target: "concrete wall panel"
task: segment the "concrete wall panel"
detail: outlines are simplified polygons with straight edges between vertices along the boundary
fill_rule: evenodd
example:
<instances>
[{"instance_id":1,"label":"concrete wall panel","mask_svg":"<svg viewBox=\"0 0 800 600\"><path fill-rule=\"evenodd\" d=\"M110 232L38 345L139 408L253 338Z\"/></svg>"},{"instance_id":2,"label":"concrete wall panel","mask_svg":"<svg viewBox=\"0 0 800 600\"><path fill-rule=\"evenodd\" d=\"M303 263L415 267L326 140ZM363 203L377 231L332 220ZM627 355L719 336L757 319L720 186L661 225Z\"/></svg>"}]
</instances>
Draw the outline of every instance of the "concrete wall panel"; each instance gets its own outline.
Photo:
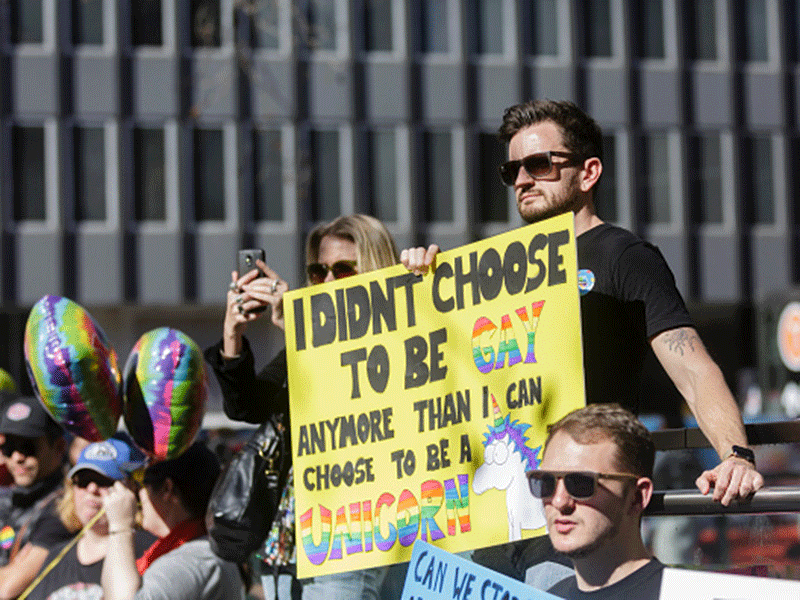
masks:
<instances>
[{"instance_id":1,"label":"concrete wall panel","mask_svg":"<svg viewBox=\"0 0 800 600\"><path fill-rule=\"evenodd\" d=\"M114 115L120 112L120 84L118 72L119 61L113 56L98 57L94 56L76 56L73 63L74 71L74 94L73 103L74 111L78 114L93 114Z\"/></svg>"},{"instance_id":2,"label":"concrete wall panel","mask_svg":"<svg viewBox=\"0 0 800 600\"><path fill-rule=\"evenodd\" d=\"M64 273L65 268L62 235L58 233L26 233L18 234L16 251L18 260L16 267L18 305L31 306L43 296L49 294L60 295L64 293L64 277L73 277L72 273Z\"/></svg>"},{"instance_id":3,"label":"concrete wall panel","mask_svg":"<svg viewBox=\"0 0 800 600\"><path fill-rule=\"evenodd\" d=\"M123 281L134 274L127 273L123 262L120 236L116 233L106 233L102 234L79 234L77 240L77 296L82 303L103 305L116 304L123 301Z\"/></svg>"}]
</instances>

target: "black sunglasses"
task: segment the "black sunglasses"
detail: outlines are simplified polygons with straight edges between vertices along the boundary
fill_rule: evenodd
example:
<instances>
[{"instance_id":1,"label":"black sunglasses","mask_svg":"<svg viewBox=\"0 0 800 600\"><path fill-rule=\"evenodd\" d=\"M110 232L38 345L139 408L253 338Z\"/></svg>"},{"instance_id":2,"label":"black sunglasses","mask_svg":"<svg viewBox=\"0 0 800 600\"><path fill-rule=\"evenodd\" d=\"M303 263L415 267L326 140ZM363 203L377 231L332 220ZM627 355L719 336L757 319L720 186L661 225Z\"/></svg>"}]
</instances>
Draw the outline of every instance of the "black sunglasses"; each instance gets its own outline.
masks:
<instances>
[{"instance_id":1,"label":"black sunglasses","mask_svg":"<svg viewBox=\"0 0 800 600\"><path fill-rule=\"evenodd\" d=\"M37 448L36 439L16 436L8 435L5 440L0 449L5 456L10 458L13 454L16 451L26 457L35 456L37 452Z\"/></svg>"},{"instance_id":2,"label":"black sunglasses","mask_svg":"<svg viewBox=\"0 0 800 600\"><path fill-rule=\"evenodd\" d=\"M552 158L554 156L570 159L557 166L569 166L580 161L575 154L567 152L555 151L547 151L532 154L525 157L520 160L515 160L504 163L499 167L500 176L504 184L508 186L513 186L517 178L520 166L524 167L529 176L534 179L547 177L552 173L554 165Z\"/></svg>"},{"instance_id":3,"label":"black sunglasses","mask_svg":"<svg viewBox=\"0 0 800 600\"><path fill-rule=\"evenodd\" d=\"M539 499L551 497L555 492L558 480L563 478L566 491L575 499L586 499L594 496L598 479L603 478L622 480L631 479L639 479L640 476L628 473L601 473L589 471L547 471L533 470L527 472L530 490L533 496Z\"/></svg>"},{"instance_id":4,"label":"black sunglasses","mask_svg":"<svg viewBox=\"0 0 800 600\"><path fill-rule=\"evenodd\" d=\"M91 483L95 483L98 488L108 488L113 486L115 480L92 470L85 469L77 472L73 475L72 480L73 485L80 488L87 488Z\"/></svg>"},{"instance_id":5,"label":"black sunglasses","mask_svg":"<svg viewBox=\"0 0 800 600\"><path fill-rule=\"evenodd\" d=\"M322 263L312 263L307 266L307 271L310 282L314 284L323 283L327 276L328 272L332 272L335 279L339 279L359 274L356 268L357 262L348 260L340 260L329 266Z\"/></svg>"}]
</instances>

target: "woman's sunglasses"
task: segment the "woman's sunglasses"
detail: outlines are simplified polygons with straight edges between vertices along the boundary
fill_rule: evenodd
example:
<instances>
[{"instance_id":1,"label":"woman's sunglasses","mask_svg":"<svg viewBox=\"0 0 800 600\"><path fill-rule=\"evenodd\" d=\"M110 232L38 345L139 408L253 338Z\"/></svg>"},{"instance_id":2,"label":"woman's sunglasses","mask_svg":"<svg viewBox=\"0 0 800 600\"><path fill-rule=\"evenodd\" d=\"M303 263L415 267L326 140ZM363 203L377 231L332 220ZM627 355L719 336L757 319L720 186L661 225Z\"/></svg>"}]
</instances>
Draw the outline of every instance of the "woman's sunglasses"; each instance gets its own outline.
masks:
<instances>
[{"instance_id":1,"label":"woman's sunglasses","mask_svg":"<svg viewBox=\"0 0 800 600\"><path fill-rule=\"evenodd\" d=\"M79 488L86 489L91 483L95 483L98 488L108 488L113 486L115 480L92 470L85 469L77 472L73 475L72 480L73 485Z\"/></svg>"},{"instance_id":2,"label":"woman's sunglasses","mask_svg":"<svg viewBox=\"0 0 800 600\"><path fill-rule=\"evenodd\" d=\"M307 266L307 271L309 279L312 284L316 284L323 283L327 276L328 272L332 272L335 279L339 279L359 274L356 268L357 262L348 260L340 260L329 266L322 263L312 263Z\"/></svg>"},{"instance_id":3,"label":"woman's sunglasses","mask_svg":"<svg viewBox=\"0 0 800 600\"><path fill-rule=\"evenodd\" d=\"M525 157L520 160L509 161L500 165L499 169L501 178L504 184L508 186L513 186L517 178L520 166L524 168L530 177L535 179L547 177L552 173L554 165L552 158L553 156L566 158L570 160L558 164L558 166L569 166L578 162L575 154L566 152L554 151L547 151L532 154Z\"/></svg>"},{"instance_id":4,"label":"woman's sunglasses","mask_svg":"<svg viewBox=\"0 0 800 600\"><path fill-rule=\"evenodd\" d=\"M527 472L530 490L533 496L539 499L550 498L555 492L558 480L563 479L566 490L574 499L586 499L591 497L595 494L598 480L602 478L622 480L631 479L639 479L640 476L628 473L600 473L589 471L547 471L533 470Z\"/></svg>"}]
</instances>

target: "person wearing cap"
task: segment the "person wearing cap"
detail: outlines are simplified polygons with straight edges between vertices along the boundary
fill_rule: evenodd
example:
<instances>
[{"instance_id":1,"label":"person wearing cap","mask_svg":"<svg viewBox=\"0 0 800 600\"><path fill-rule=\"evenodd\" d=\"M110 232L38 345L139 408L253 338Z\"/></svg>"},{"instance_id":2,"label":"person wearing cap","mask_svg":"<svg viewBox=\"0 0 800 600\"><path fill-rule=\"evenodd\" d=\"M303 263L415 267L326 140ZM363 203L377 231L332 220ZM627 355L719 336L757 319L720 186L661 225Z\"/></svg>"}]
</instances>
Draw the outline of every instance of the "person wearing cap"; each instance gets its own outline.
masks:
<instances>
[{"instance_id":1,"label":"person wearing cap","mask_svg":"<svg viewBox=\"0 0 800 600\"><path fill-rule=\"evenodd\" d=\"M5 404L0 422L0 433L5 437L0 448L14 483L6 492L0 495L0 599L15 598L28 586L42 567L50 548L69 539L72 534L61 524L56 511L56 501L62 490L66 444L63 430L49 415L37 399L32 397L19 397Z\"/></svg>"},{"instance_id":2,"label":"person wearing cap","mask_svg":"<svg viewBox=\"0 0 800 600\"><path fill-rule=\"evenodd\" d=\"M13 401L18 396L16 383L9 373L0 367L0 415L3 412L7 402ZM13 484L13 480L5 463L5 458L0 451L0 487L8 486ZM5 439L3 434L0 434L0 447Z\"/></svg>"},{"instance_id":3,"label":"person wearing cap","mask_svg":"<svg viewBox=\"0 0 800 600\"><path fill-rule=\"evenodd\" d=\"M142 527L159 538L137 561L133 543L137 498L133 492L118 481L103 499L109 526L109 544L102 574L102 583L105 600L135 599L140 600L227 600L244 598L244 588L237 565L219 558L212 550L205 530L204 517L214 484L220 472L220 466L216 455L200 442L196 442L177 458L153 464L146 470L139 496L142 513Z\"/></svg>"},{"instance_id":4,"label":"person wearing cap","mask_svg":"<svg viewBox=\"0 0 800 600\"><path fill-rule=\"evenodd\" d=\"M67 597L77 600L88 600L102 597L101 577L103 562L108 548L109 528L107 518L103 516L86 528L102 508L103 500L115 482L120 482L130 488L135 489L134 473L145 465L145 456L125 433L118 433L108 440L89 444L81 452L74 466L67 475L64 494L58 503L58 511L62 522L72 533L87 528L79 540L64 553L64 545L53 548L47 558L39 581L29 595L27 600L43 600L53 597ZM137 530L134 535L134 545L136 556L141 556L154 540L152 535L142 530Z\"/></svg>"}]
</instances>

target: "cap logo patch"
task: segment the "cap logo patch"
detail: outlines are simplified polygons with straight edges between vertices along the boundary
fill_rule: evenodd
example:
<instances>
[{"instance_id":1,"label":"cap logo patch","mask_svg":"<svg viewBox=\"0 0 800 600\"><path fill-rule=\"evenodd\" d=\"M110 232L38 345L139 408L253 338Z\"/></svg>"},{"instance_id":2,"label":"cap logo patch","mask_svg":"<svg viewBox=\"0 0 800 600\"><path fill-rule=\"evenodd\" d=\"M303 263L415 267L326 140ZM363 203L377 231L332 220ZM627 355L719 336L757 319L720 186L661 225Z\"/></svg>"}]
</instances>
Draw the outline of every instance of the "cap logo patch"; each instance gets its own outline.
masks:
<instances>
[{"instance_id":1,"label":"cap logo patch","mask_svg":"<svg viewBox=\"0 0 800 600\"><path fill-rule=\"evenodd\" d=\"M103 442L97 442L87 447L84 457L88 460L101 461L115 460L118 455L118 450L110 443L105 441Z\"/></svg>"},{"instance_id":2,"label":"cap logo patch","mask_svg":"<svg viewBox=\"0 0 800 600\"><path fill-rule=\"evenodd\" d=\"M22 421L28 418L31 413L31 408L26 404L22 402L16 402L9 407L6 413L7 418L13 421Z\"/></svg>"}]
</instances>

